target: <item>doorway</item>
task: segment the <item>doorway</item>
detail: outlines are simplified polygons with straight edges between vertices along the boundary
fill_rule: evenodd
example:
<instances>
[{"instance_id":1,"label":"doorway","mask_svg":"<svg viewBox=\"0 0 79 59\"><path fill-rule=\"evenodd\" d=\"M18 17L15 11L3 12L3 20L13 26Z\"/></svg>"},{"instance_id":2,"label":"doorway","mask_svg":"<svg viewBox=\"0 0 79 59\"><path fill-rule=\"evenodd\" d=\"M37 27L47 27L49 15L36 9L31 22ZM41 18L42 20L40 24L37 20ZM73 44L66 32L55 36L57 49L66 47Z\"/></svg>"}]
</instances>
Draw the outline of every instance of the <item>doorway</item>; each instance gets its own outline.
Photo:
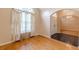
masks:
<instances>
[{"instance_id":1,"label":"doorway","mask_svg":"<svg viewBox=\"0 0 79 59\"><path fill-rule=\"evenodd\" d=\"M64 9L59 11L58 11L53 14L52 13L51 20L51 25L52 23L51 28L51 37L58 40L63 42L68 43L75 46L79 46L79 11L77 11L73 9Z\"/></svg>"},{"instance_id":2,"label":"doorway","mask_svg":"<svg viewBox=\"0 0 79 59\"><path fill-rule=\"evenodd\" d=\"M77 36L79 35L79 25L78 27L79 23L79 12L75 10L71 9L66 9L58 11L53 14L52 13L50 25L51 25L51 34L58 33L63 33Z\"/></svg>"}]
</instances>

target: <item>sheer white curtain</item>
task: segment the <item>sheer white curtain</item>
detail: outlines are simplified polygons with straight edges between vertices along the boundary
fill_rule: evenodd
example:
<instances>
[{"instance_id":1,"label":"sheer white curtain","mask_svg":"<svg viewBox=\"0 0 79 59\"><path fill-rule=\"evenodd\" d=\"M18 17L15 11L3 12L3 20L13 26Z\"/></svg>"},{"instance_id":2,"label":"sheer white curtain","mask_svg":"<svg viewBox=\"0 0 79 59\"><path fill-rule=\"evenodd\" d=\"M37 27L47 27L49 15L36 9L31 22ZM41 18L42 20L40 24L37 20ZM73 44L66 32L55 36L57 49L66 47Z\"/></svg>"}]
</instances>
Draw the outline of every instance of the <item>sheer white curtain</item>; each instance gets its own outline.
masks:
<instances>
[{"instance_id":1,"label":"sheer white curtain","mask_svg":"<svg viewBox=\"0 0 79 59\"><path fill-rule=\"evenodd\" d=\"M35 26L34 23L35 25L34 20L34 16L32 12L34 10L30 9L23 9L21 10L17 9L13 9L12 12L12 26L11 24L12 30L12 36L13 40L19 40L21 38L22 39L27 38L31 36L32 36L34 29Z\"/></svg>"},{"instance_id":2,"label":"sheer white curtain","mask_svg":"<svg viewBox=\"0 0 79 59\"><path fill-rule=\"evenodd\" d=\"M24 12L22 12L21 21L21 33L30 32L31 32L31 20L32 20L30 12L29 14Z\"/></svg>"},{"instance_id":3,"label":"sheer white curtain","mask_svg":"<svg viewBox=\"0 0 79 59\"><path fill-rule=\"evenodd\" d=\"M21 20L20 19L21 13L18 11L14 9L12 9L12 22L11 26L12 32L11 31L12 35L12 39L15 41L20 40L20 24Z\"/></svg>"},{"instance_id":4,"label":"sheer white curtain","mask_svg":"<svg viewBox=\"0 0 79 59\"><path fill-rule=\"evenodd\" d=\"M31 17L31 13L22 12L21 17L21 38L26 38L31 36L31 24L32 26L31 22L32 18Z\"/></svg>"}]
</instances>

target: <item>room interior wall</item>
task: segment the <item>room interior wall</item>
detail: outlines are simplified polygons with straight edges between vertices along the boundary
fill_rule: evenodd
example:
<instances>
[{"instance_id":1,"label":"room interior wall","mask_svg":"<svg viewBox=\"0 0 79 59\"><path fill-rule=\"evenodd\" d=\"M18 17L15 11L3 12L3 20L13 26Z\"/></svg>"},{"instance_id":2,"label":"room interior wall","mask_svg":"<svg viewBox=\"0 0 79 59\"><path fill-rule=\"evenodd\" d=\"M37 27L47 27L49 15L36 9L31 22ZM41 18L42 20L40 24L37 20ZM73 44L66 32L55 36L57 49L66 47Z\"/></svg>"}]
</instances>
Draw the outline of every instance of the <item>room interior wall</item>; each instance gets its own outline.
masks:
<instances>
[{"instance_id":1,"label":"room interior wall","mask_svg":"<svg viewBox=\"0 0 79 59\"><path fill-rule=\"evenodd\" d=\"M41 23L40 19L41 21L40 10L37 8L35 8L34 11L35 12L32 17L32 29L31 36L33 36L40 35L42 28L40 27L42 26Z\"/></svg>"},{"instance_id":2,"label":"room interior wall","mask_svg":"<svg viewBox=\"0 0 79 59\"><path fill-rule=\"evenodd\" d=\"M11 25L10 27L11 23L11 9L9 8L0 8L0 44L4 44L4 43L12 41L11 36Z\"/></svg>"},{"instance_id":3,"label":"room interior wall","mask_svg":"<svg viewBox=\"0 0 79 59\"><path fill-rule=\"evenodd\" d=\"M63 19L60 19L61 22L61 31L62 33L70 34L71 35L79 36L79 26L78 26L79 25L79 16L78 16L79 14L76 13L79 13L79 12L76 12L77 11L71 10L68 12L69 14L72 12L73 12L73 14L71 14L72 17L69 17L69 18L63 18ZM62 17L63 15L61 15ZM67 13L67 12L66 12ZM66 14L65 15L66 15Z\"/></svg>"},{"instance_id":4,"label":"room interior wall","mask_svg":"<svg viewBox=\"0 0 79 59\"><path fill-rule=\"evenodd\" d=\"M42 35L50 38L50 35L55 32L57 31L54 29L55 30L51 30L55 27L51 27L51 25L55 24L54 23L53 21L50 25L51 20L54 20L50 18L51 14L52 14L57 11L61 9L57 8L59 9L55 8L40 8L40 13L41 17L40 22L41 26L38 26L41 28L40 35ZM52 33L51 34L51 32L52 32Z\"/></svg>"}]
</instances>

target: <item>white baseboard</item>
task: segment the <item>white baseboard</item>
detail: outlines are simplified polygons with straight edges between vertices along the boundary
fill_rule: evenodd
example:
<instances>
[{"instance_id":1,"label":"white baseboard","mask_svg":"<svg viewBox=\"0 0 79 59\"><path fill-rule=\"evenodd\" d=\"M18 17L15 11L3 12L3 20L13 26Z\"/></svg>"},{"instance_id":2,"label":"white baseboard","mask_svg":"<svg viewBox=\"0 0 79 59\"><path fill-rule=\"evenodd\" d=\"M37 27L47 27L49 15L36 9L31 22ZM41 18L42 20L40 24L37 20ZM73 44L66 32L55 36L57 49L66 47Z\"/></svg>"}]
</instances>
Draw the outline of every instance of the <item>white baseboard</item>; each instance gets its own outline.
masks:
<instances>
[{"instance_id":1,"label":"white baseboard","mask_svg":"<svg viewBox=\"0 0 79 59\"><path fill-rule=\"evenodd\" d=\"M1 43L0 46L1 46L12 43L13 42L15 41L13 40L14 41L4 42L6 43ZM41 35L41 34L39 35L49 38L51 37L46 35ZM36 36L36 35L35 34L35 36Z\"/></svg>"},{"instance_id":2,"label":"white baseboard","mask_svg":"<svg viewBox=\"0 0 79 59\"><path fill-rule=\"evenodd\" d=\"M1 43L0 46L1 46L12 43L13 42L15 41L8 41L10 42Z\"/></svg>"},{"instance_id":3,"label":"white baseboard","mask_svg":"<svg viewBox=\"0 0 79 59\"><path fill-rule=\"evenodd\" d=\"M41 35L41 34L39 35L49 38L51 37L46 35Z\"/></svg>"}]
</instances>

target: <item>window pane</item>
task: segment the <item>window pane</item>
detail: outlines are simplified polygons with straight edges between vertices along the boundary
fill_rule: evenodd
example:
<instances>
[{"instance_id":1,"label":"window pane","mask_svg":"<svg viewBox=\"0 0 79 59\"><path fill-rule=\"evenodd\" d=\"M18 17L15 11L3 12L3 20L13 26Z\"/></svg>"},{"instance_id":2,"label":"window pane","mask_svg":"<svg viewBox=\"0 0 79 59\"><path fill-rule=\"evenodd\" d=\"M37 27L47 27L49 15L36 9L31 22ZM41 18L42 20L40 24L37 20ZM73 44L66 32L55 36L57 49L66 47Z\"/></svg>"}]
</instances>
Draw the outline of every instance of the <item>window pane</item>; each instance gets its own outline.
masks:
<instances>
[{"instance_id":1,"label":"window pane","mask_svg":"<svg viewBox=\"0 0 79 59\"><path fill-rule=\"evenodd\" d=\"M31 32L31 14L27 14L24 12L22 13L21 26L21 33L30 32Z\"/></svg>"},{"instance_id":2,"label":"window pane","mask_svg":"<svg viewBox=\"0 0 79 59\"><path fill-rule=\"evenodd\" d=\"M24 33L25 31L25 14L26 13L22 12L21 21L21 33Z\"/></svg>"},{"instance_id":3,"label":"window pane","mask_svg":"<svg viewBox=\"0 0 79 59\"><path fill-rule=\"evenodd\" d=\"M26 32L31 32L31 14L27 14L26 17Z\"/></svg>"}]
</instances>

